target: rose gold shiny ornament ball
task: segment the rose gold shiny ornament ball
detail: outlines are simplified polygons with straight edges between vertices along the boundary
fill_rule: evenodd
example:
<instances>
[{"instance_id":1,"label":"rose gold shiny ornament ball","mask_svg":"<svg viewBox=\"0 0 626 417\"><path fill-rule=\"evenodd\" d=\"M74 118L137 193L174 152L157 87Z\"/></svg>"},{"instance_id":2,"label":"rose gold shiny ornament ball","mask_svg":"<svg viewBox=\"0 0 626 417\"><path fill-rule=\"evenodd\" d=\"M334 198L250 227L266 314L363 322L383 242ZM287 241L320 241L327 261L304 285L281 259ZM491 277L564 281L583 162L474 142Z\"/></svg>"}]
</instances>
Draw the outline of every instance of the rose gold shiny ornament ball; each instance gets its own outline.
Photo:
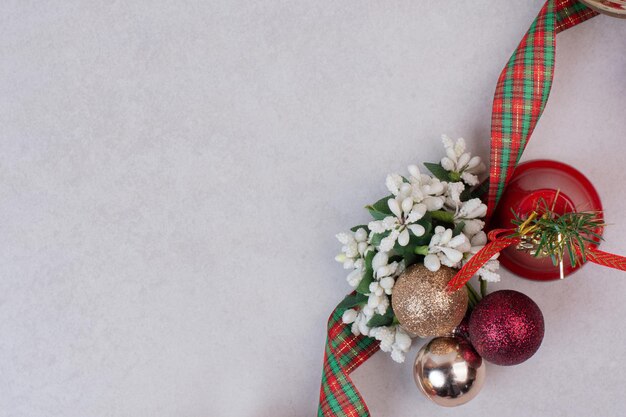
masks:
<instances>
[{"instance_id":1,"label":"rose gold shiny ornament ball","mask_svg":"<svg viewBox=\"0 0 626 417\"><path fill-rule=\"evenodd\" d=\"M432 401L441 406L452 407L465 404L476 396L483 386L485 377L485 365L483 360L466 340L456 337L440 337L433 340L421 348L414 363L413 373L416 383L420 390Z\"/></svg>"},{"instance_id":2,"label":"rose gold shiny ornament ball","mask_svg":"<svg viewBox=\"0 0 626 417\"><path fill-rule=\"evenodd\" d=\"M468 295L465 287L451 294L447 293L445 289L447 284L455 276L456 270L443 266L436 272L429 271L423 264L417 264L410 267L399 276L393 288L392 305L395 314L403 328L407 331L421 337L447 336L452 334L454 330L461 322L466 312L468 304Z\"/></svg>"}]
</instances>

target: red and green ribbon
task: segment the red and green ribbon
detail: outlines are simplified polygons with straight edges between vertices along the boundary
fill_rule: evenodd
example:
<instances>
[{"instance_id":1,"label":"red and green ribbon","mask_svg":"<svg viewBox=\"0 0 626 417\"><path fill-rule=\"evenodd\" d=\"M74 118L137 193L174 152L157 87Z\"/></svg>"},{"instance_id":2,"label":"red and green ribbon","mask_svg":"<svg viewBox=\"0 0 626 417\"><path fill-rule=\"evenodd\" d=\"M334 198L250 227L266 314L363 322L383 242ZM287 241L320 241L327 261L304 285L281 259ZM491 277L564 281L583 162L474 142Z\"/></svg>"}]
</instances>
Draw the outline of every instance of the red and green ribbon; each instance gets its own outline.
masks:
<instances>
[{"instance_id":1,"label":"red and green ribbon","mask_svg":"<svg viewBox=\"0 0 626 417\"><path fill-rule=\"evenodd\" d=\"M598 14L578 1L570 0L551 0L546 2L539 14L523 38L499 77L494 96L491 127L490 181L488 200L488 217L492 214L514 171L545 107L551 89L555 64L556 34L584 21Z\"/></svg>"},{"instance_id":2,"label":"red and green ribbon","mask_svg":"<svg viewBox=\"0 0 626 417\"><path fill-rule=\"evenodd\" d=\"M505 188L546 105L552 83L555 61L556 34L598 14L575 0L548 0L513 54L499 77L494 97L492 123L490 185L488 200L488 216L493 212ZM348 375L378 350L378 342L371 338L353 335L349 326L342 323L341 318L344 310L336 308L330 316L324 361L318 416L329 417L363 417L370 416L367 406ZM617 262L613 259L606 261Z\"/></svg>"},{"instance_id":3,"label":"red and green ribbon","mask_svg":"<svg viewBox=\"0 0 626 417\"><path fill-rule=\"evenodd\" d=\"M349 374L379 350L379 342L370 337L356 336L351 332L351 326L342 323L342 316L345 309L337 307L333 312L328 321L328 333L325 351L318 416L355 417L365 417L370 415L367 406L350 378Z\"/></svg>"}]
</instances>

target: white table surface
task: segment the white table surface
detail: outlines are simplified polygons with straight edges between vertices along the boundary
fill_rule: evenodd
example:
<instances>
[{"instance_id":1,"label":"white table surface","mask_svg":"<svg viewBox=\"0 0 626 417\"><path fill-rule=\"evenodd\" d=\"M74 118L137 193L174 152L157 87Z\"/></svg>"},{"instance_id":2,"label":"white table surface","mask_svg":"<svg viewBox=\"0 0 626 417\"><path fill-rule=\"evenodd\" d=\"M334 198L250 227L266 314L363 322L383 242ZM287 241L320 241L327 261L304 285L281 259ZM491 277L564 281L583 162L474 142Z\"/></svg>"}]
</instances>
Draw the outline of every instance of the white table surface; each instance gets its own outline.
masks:
<instances>
[{"instance_id":1,"label":"white table surface","mask_svg":"<svg viewBox=\"0 0 626 417\"><path fill-rule=\"evenodd\" d=\"M465 137L474 151L487 158L492 95L499 72L540 8L542 1L294 1L44 1L4 0L0 9L0 416L154 416L255 417L304 416L316 414L327 315L348 290L342 268L332 260L339 248L333 234L368 220L362 207L383 195L385 174L440 157L440 133ZM380 352L352 375L375 416L622 416L626 414L626 335L624 331L626 275L590 265L564 282L535 283L504 274L502 282L491 289L514 288L531 296L543 308L547 332L539 354L518 367L488 366L486 384L477 399L459 409L440 409L423 398L413 383L410 363L423 341L416 342L406 364L399 365ZM624 135L626 131L626 22L602 16L559 35L556 77L548 107L523 158L551 158L574 165L592 180L602 197L609 223L603 249L626 254Z\"/></svg>"}]
</instances>

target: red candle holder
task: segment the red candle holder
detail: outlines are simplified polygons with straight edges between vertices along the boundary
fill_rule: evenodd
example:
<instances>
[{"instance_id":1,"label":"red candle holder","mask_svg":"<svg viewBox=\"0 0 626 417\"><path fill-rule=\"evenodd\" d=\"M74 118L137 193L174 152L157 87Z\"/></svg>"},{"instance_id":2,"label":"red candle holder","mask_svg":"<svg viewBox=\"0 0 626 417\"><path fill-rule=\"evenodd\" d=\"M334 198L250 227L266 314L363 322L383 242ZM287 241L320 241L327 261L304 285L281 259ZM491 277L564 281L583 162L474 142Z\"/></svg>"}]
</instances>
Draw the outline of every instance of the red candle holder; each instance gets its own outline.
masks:
<instances>
[{"instance_id":1,"label":"red candle holder","mask_svg":"<svg viewBox=\"0 0 626 417\"><path fill-rule=\"evenodd\" d=\"M518 165L502 197L492 220L492 227L497 228L509 228L514 227L512 221L515 217L514 213L518 216L524 218L537 207L542 199L550 205L554 204L554 211L558 214L579 211L602 211L601 201L597 192L589 180L581 172L566 164L549 160L534 160ZM555 280L561 278L559 267L554 265L550 257L537 258L524 251L518 250L514 247L510 247L501 252L499 259L503 266L518 276L532 280L543 281ZM580 263L573 268L567 256L564 260L564 277L581 268ZM602 229L595 231L601 236ZM596 247L600 240L595 239Z\"/></svg>"}]
</instances>

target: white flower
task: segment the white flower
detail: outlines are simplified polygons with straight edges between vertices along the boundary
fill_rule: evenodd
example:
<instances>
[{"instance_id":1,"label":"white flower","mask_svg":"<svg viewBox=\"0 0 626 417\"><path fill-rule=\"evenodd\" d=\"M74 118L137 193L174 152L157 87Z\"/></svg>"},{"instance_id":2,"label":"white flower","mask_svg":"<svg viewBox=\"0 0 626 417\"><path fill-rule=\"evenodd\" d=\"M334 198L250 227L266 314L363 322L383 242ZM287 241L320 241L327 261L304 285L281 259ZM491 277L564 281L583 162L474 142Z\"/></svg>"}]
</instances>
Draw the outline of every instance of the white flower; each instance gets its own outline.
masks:
<instances>
[{"instance_id":1,"label":"white flower","mask_svg":"<svg viewBox=\"0 0 626 417\"><path fill-rule=\"evenodd\" d=\"M369 286L368 303L368 307L375 309L378 314L385 314L390 304L388 296L392 294L392 289L395 283L395 277L404 271L404 262L396 262L388 263L389 259L388 253L384 252L377 252L372 261L372 265L374 280Z\"/></svg>"},{"instance_id":2,"label":"white flower","mask_svg":"<svg viewBox=\"0 0 626 417\"><path fill-rule=\"evenodd\" d=\"M424 264L430 271L437 271L442 264L449 267L455 267L463 258L463 254L471 249L470 243L467 237L462 233L454 237L452 235L454 230L445 228L442 226L437 226L434 234L429 245L429 254L425 256Z\"/></svg>"},{"instance_id":3,"label":"white flower","mask_svg":"<svg viewBox=\"0 0 626 417\"><path fill-rule=\"evenodd\" d=\"M377 252L373 258L372 261L372 267L374 271L376 271L380 268L386 266L388 263L389 257L387 252Z\"/></svg>"},{"instance_id":4,"label":"white flower","mask_svg":"<svg viewBox=\"0 0 626 417\"><path fill-rule=\"evenodd\" d=\"M410 174L409 181L411 186L412 196L416 202L421 202L426 205L428 211L435 211L441 209L444 204L446 198L442 196L445 191L445 183L443 183L438 179L431 176L420 173L419 168L415 165L411 165L407 168Z\"/></svg>"},{"instance_id":5,"label":"white flower","mask_svg":"<svg viewBox=\"0 0 626 417\"><path fill-rule=\"evenodd\" d=\"M484 171L485 167L479 156L472 157L470 153L465 152L466 147L464 138L458 138L455 144L447 135L442 135L442 139L447 156L441 159L441 163L442 167L466 183L471 186L477 185L479 182L477 175Z\"/></svg>"},{"instance_id":6,"label":"white flower","mask_svg":"<svg viewBox=\"0 0 626 417\"><path fill-rule=\"evenodd\" d=\"M367 241L368 236L367 231L363 228L359 228L356 232L352 233L353 232L340 233L336 235L337 240L342 244L342 253L336 256L335 259L343 264L345 270L354 268L354 263L356 259L362 258L367 250L371 248Z\"/></svg>"},{"instance_id":7,"label":"white flower","mask_svg":"<svg viewBox=\"0 0 626 417\"><path fill-rule=\"evenodd\" d=\"M391 352L391 356L394 361L401 363L405 361L405 354L410 349L411 343L411 338L399 325L387 327L383 326L371 329L370 336L375 338L380 341L380 349L385 352Z\"/></svg>"},{"instance_id":8,"label":"white flower","mask_svg":"<svg viewBox=\"0 0 626 417\"><path fill-rule=\"evenodd\" d=\"M410 175L407 180L403 179L399 174L391 174L387 176L386 185L389 191L398 199L403 200L408 197L412 198L415 204L422 203L427 206L428 211L433 211L441 209L445 200L443 194L445 191L445 185L439 179L420 173L419 168L415 165L409 165L408 170Z\"/></svg>"},{"instance_id":9,"label":"white flower","mask_svg":"<svg viewBox=\"0 0 626 417\"><path fill-rule=\"evenodd\" d=\"M395 362L399 363L403 363L405 360L405 352L402 351L397 349L392 349L391 353L391 357Z\"/></svg>"},{"instance_id":10,"label":"white flower","mask_svg":"<svg viewBox=\"0 0 626 417\"><path fill-rule=\"evenodd\" d=\"M401 326L396 326L396 331L394 343L392 346L391 356L393 360L399 363L403 363L405 358L405 353L410 349L412 340L410 336L403 330Z\"/></svg>"},{"instance_id":11,"label":"white flower","mask_svg":"<svg viewBox=\"0 0 626 417\"><path fill-rule=\"evenodd\" d=\"M383 252L387 252L391 250L397 241L400 246L405 246L409 243L410 237L409 230L416 236L422 236L425 232L425 228L421 225L414 223L421 219L425 214L427 210L426 205L420 203L415 204L412 197L403 197L398 196L387 201L389 209L393 214L393 216L388 216L383 219L370 222L368 226L373 235L390 231L387 236L381 240L379 249Z\"/></svg>"},{"instance_id":12,"label":"white flower","mask_svg":"<svg viewBox=\"0 0 626 417\"><path fill-rule=\"evenodd\" d=\"M463 220L485 217L487 211L487 207L479 198L475 198L465 201L461 201L461 195L466 187L462 182L456 182L452 183L446 183L445 200L445 210L456 213L453 218Z\"/></svg>"},{"instance_id":13,"label":"white flower","mask_svg":"<svg viewBox=\"0 0 626 417\"><path fill-rule=\"evenodd\" d=\"M479 198L475 198L462 203L455 215L455 220L458 219L465 220L470 219L481 218L485 216L487 212L487 207Z\"/></svg>"},{"instance_id":14,"label":"white flower","mask_svg":"<svg viewBox=\"0 0 626 417\"><path fill-rule=\"evenodd\" d=\"M358 286L363 277L365 273L365 264L364 259L360 258L362 259L357 259L354 263L354 270L348 274L346 279L350 286L354 288Z\"/></svg>"},{"instance_id":15,"label":"white flower","mask_svg":"<svg viewBox=\"0 0 626 417\"><path fill-rule=\"evenodd\" d=\"M337 261L342 263L345 269L354 269L347 275L347 280L350 286L355 287L358 285L364 275L365 271L364 257L366 252L374 248L367 243L368 236L367 232L364 228L359 228L356 232L338 233L336 237L342 245L342 253L334 257Z\"/></svg>"},{"instance_id":16,"label":"white flower","mask_svg":"<svg viewBox=\"0 0 626 417\"><path fill-rule=\"evenodd\" d=\"M397 174L389 174L386 179L386 186L391 193L395 196L401 195L405 197L410 196L412 192L411 185L405 182L401 176Z\"/></svg>"},{"instance_id":17,"label":"white flower","mask_svg":"<svg viewBox=\"0 0 626 417\"><path fill-rule=\"evenodd\" d=\"M373 317L374 313L372 309L367 306L365 306L359 311L352 309L346 310L342 316L343 323L347 324L351 324L351 332L356 336L363 335L368 336L371 329L367 326L367 322Z\"/></svg>"},{"instance_id":18,"label":"white flower","mask_svg":"<svg viewBox=\"0 0 626 417\"><path fill-rule=\"evenodd\" d=\"M464 223L463 233L467 236L473 236L482 231L485 225L485 222L477 219L465 219L461 221L465 222Z\"/></svg>"},{"instance_id":19,"label":"white flower","mask_svg":"<svg viewBox=\"0 0 626 417\"><path fill-rule=\"evenodd\" d=\"M389 306L389 299L383 287L381 287L378 281L373 281L369 287L368 302L367 306L372 309L377 313L382 315L385 314Z\"/></svg>"},{"instance_id":20,"label":"white flower","mask_svg":"<svg viewBox=\"0 0 626 417\"><path fill-rule=\"evenodd\" d=\"M377 291L383 292L388 295L391 295L393 287L395 283L395 277L404 271L404 262L392 262L391 264L387 264L388 260L388 253L379 252L374 257L372 263L372 267L374 271L374 278L378 281L374 283L377 285L376 290ZM372 285L370 285L370 291L372 291Z\"/></svg>"},{"instance_id":21,"label":"white flower","mask_svg":"<svg viewBox=\"0 0 626 417\"><path fill-rule=\"evenodd\" d=\"M374 312L370 307L366 306L359 311L352 309L347 310L343 313L342 320L345 324L351 324L351 331L355 336L362 335L373 337L380 342L380 349L385 352L390 352L393 360L399 363L405 362L405 354L410 349L412 340L409 334L399 325L387 326L382 326L371 328L367 327L367 323L372 317Z\"/></svg>"},{"instance_id":22,"label":"white flower","mask_svg":"<svg viewBox=\"0 0 626 417\"><path fill-rule=\"evenodd\" d=\"M444 192L445 200L445 206L455 212L462 204L461 199L461 195L465 188L464 183L460 182L452 182L448 183L445 183L445 194Z\"/></svg>"},{"instance_id":23,"label":"white flower","mask_svg":"<svg viewBox=\"0 0 626 417\"><path fill-rule=\"evenodd\" d=\"M342 316L342 321L343 323L348 324L353 323L356 319L357 315L357 311L353 309L349 309L345 311L344 312Z\"/></svg>"},{"instance_id":24,"label":"white flower","mask_svg":"<svg viewBox=\"0 0 626 417\"><path fill-rule=\"evenodd\" d=\"M497 272L499 269L499 262L497 259L500 254L495 254L492 258L483 265L475 274L486 281L491 282L500 282L500 276ZM479 231L471 237L470 241L471 247L469 252L464 255L463 265L467 262L487 244L487 236L483 231Z\"/></svg>"},{"instance_id":25,"label":"white flower","mask_svg":"<svg viewBox=\"0 0 626 417\"><path fill-rule=\"evenodd\" d=\"M395 329L391 327L380 326L380 327L373 328L369 335L380 341L380 349L384 352L390 352L393 344L395 340Z\"/></svg>"},{"instance_id":26,"label":"white flower","mask_svg":"<svg viewBox=\"0 0 626 417\"><path fill-rule=\"evenodd\" d=\"M464 232L470 236L481 230L484 226L484 222L475 219L485 217L487 210L487 206L478 198L471 199L465 202L461 201L461 194L466 186L460 182L455 183L446 183L445 202L445 209L454 213L454 222L457 223L463 221L468 229L473 232L467 233L464 229Z\"/></svg>"},{"instance_id":27,"label":"white flower","mask_svg":"<svg viewBox=\"0 0 626 417\"><path fill-rule=\"evenodd\" d=\"M497 272L500 265L498 260L493 258L486 262L477 272L477 275L487 282L500 282L500 276Z\"/></svg>"}]
</instances>

